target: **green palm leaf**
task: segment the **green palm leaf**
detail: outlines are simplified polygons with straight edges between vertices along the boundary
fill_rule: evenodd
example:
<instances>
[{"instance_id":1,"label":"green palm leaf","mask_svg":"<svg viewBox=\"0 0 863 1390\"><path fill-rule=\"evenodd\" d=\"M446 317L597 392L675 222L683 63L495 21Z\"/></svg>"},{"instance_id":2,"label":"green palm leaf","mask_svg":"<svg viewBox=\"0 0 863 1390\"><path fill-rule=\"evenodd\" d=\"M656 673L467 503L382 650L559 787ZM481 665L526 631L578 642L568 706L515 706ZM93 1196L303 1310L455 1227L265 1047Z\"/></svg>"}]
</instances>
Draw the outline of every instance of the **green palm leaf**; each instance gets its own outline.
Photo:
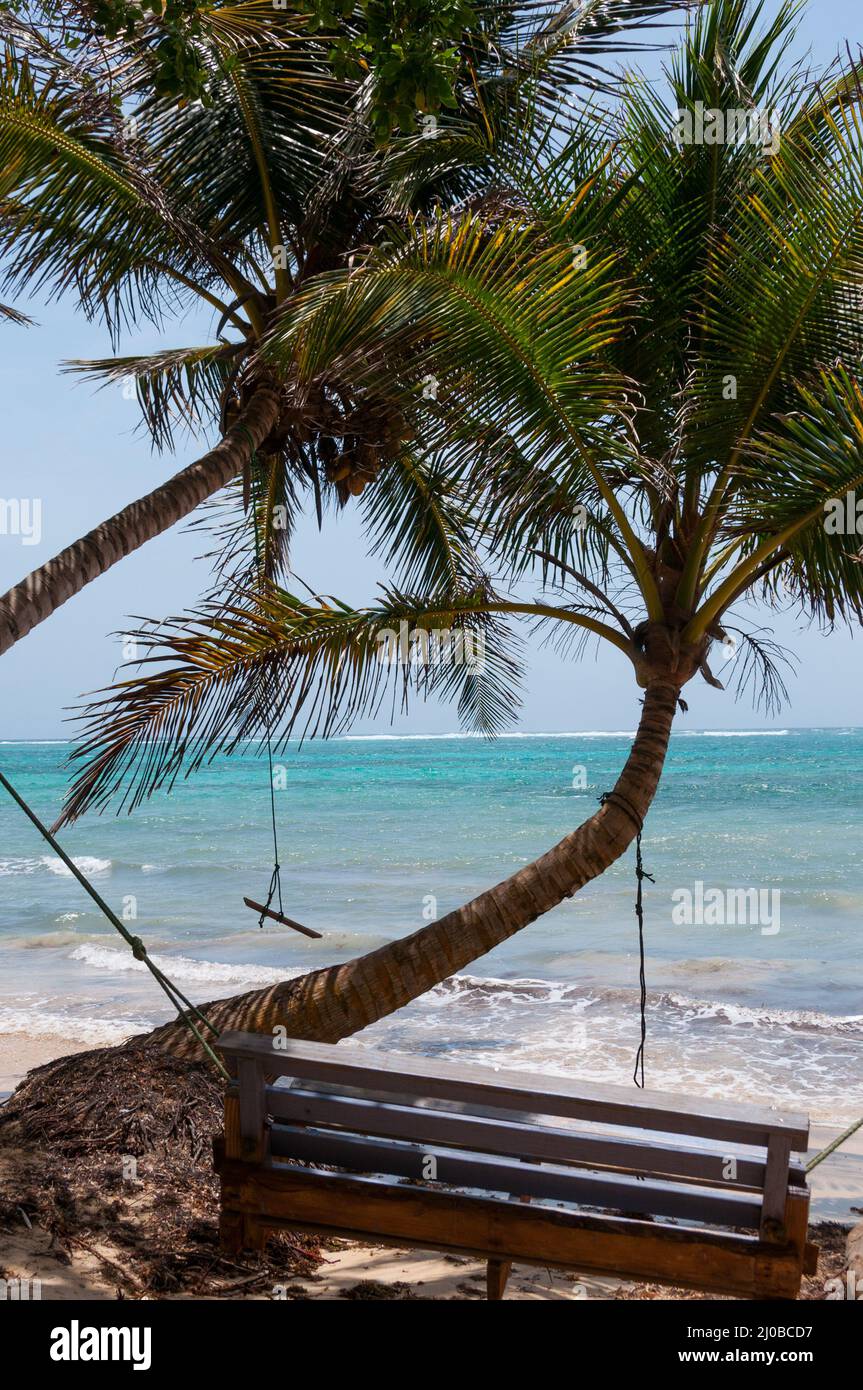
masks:
<instances>
[{"instance_id":1,"label":"green palm leaf","mask_svg":"<svg viewBox=\"0 0 863 1390\"><path fill-rule=\"evenodd\" d=\"M389 695L394 708L405 703L411 690L457 700L465 724L491 734L511 719L518 706L516 640L489 608L486 591L425 600L387 591L378 606L358 611L333 599L307 602L274 587L232 606L213 606L140 634L142 676L121 682L87 709L85 734L72 759L84 768L65 803L62 820L76 819L88 806L104 807L116 794L130 811L158 787L171 785L182 772L190 773L221 751L229 752L244 741L261 739L269 726L281 742L292 734L333 736L362 716L377 713ZM453 633L458 640L451 659L412 662L406 642L409 629ZM482 647L469 645L476 636Z\"/></svg>"},{"instance_id":2,"label":"green palm leaf","mask_svg":"<svg viewBox=\"0 0 863 1390\"><path fill-rule=\"evenodd\" d=\"M863 506L857 531L856 493L863 495L863 391L858 380L845 370L821 373L816 385L798 387L798 410L779 418L754 441L750 463L737 469L734 506L727 518L728 533L738 537L738 563L706 600L700 626L720 616L727 606L762 576L774 598L797 602L814 617L832 624L840 618L863 621Z\"/></svg>"}]
</instances>

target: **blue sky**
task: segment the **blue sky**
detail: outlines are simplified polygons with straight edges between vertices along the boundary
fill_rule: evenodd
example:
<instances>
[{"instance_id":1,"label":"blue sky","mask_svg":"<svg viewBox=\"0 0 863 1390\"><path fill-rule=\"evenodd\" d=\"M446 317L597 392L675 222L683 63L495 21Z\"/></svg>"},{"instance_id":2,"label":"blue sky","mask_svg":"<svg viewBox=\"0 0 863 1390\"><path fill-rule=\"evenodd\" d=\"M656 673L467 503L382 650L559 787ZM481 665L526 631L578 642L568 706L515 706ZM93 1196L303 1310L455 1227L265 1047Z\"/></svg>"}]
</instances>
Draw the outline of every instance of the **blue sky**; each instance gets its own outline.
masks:
<instances>
[{"instance_id":1,"label":"blue sky","mask_svg":"<svg viewBox=\"0 0 863 1390\"><path fill-rule=\"evenodd\" d=\"M74 314L70 306L21 303L38 321L31 330L0 324L0 400L4 417L0 496L42 498L42 536L39 545L23 545L20 538L0 535L0 593L85 531L202 453L201 444L184 446L174 456L154 456L145 438L136 433L137 409L116 386L99 393L59 371L62 360L110 355L106 333ZM120 659L120 641L109 634L125 628L130 614L162 617L191 605L208 584L208 564L196 558L204 547L201 536L182 526L148 544L78 595L4 657L0 669L0 739L68 737L67 711L82 694L107 683ZM688 727L725 728L861 724L863 633L853 639L844 629L826 637L788 617L765 616L779 641L796 653L801 668L790 684L791 702L778 719L766 719L732 696L693 682L688 689ZM525 704L518 727L529 731L633 728L637 696L627 662L611 651L595 659L592 648L577 666L534 644L530 650ZM310 524L303 527L294 550L295 570L312 586L361 603L371 598L382 572L366 555L352 509L336 520L328 517L322 535ZM856 48L862 37L860 0L813 0L803 21L797 47L820 63L828 62L847 39ZM213 325L208 315L144 333L133 341L141 350L208 341ZM419 703L394 729L439 732L458 727L454 709ZM385 732L390 726L382 720L358 728Z\"/></svg>"}]
</instances>

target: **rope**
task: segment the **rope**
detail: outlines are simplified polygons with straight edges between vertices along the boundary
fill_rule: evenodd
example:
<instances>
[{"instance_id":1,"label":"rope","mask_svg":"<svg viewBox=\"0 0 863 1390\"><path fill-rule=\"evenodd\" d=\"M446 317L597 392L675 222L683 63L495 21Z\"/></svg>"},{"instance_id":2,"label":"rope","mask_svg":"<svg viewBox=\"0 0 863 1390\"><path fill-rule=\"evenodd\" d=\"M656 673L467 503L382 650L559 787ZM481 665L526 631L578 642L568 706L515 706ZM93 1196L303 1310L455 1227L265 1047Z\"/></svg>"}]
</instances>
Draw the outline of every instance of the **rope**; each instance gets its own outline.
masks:
<instances>
[{"instance_id":1,"label":"rope","mask_svg":"<svg viewBox=\"0 0 863 1390\"><path fill-rule=\"evenodd\" d=\"M859 1120L852 1125L807 1163L805 1168L806 1174L810 1172L829 1156L863 1126L863 1115Z\"/></svg>"},{"instance_id":2,"label":"rope","mask_svg":"<svg viewBox=\"0 0 863 1390\"><path fill-rule=\"evenodd\" d=\"M638 922L639 948L640 1030L640 1039L634 1064L633 1079L636 1085L643 1089L645 1085L644 1064L646 1041L646 1001L647 997L646 982L643 900L643 880L647 879L653 884L655 878L644 870L642 852L643 819L624 795L616 791L601 794L600 805L615 801L636 827L636 874L637 886L635 910Z\"/></svg>"},{"instance_id":3,"label":"rope","mask_svg":"<svg viewBox=\"0 0 863 1390\"><path fill-rule=\"evenodd\" d=\"M74 862L66 853L51 833L0 770L0 782L73 875L130 947L135 959L144 963L176 1009L182 1022L189 1028L204 1051L226 1080L231 1081L226 1068L193 1022L192 1013L218 1038L219 1032L200 1011L149 957L143 941L129 931Z\"/></svg>"},{"instance_id":4,"label":"rope","mask_svg":"<svg viewBox=\"0 0 863 1390\"><path fill-rule=\"evenodd\" d=\"M264 711L270 790L270 804L274 859L274 865L267 894L266 909L259 915L259 928L263 928L267 913L272 905L274 898L278 896L278 908L280 915L284 916L280 874L280 864L273 769L271 723L269 705L267 704ZM260 570L260 540L258 523L259 479L254 475L253 518L256 568ZM252 447L251 462L256 472L258 463L257 452L250 434L245 430Z\"/></svg>"},{"instance_id":5,"label":"rope","mask_svg":"<svg viewBox=\"0 0 863 1390\"><path fill-rule=\"evenodd\" d=\"M275 895L278 895L279 913L284 916L281 887L278 837L275 804L275 796L269 712L267 710L266 721L266 741L269 771L271 812L274 853L274 866L269 886L266 907L269 911ZM262 913L259 919L259 927L263 927L266 914Z\"/></svg>"},{"instance_id":6,"label":"rope","mask_svg":"<svg viewBox=\"0 0 863 1390\"><path fill-rule=\"evenodd\" d=\"M652 883L656 882L654 877L643 869L641 843L644 822L627 798L617 791L605 792L599 799L601 805L615 801L636 827L636 867L637 889L635 910L638 919L640 962L639 976L640 988L640 1016L641 1032L633 1076L636 1084L644 1089L644 1055L646 1040L646 988L643 908L643 880L647 879ZM863 1116L859 1119L816 1155L806 1165L805 1170L807 1174L813 1170L858 1131L863 1127Z\"/></svg>"}]
</instances>

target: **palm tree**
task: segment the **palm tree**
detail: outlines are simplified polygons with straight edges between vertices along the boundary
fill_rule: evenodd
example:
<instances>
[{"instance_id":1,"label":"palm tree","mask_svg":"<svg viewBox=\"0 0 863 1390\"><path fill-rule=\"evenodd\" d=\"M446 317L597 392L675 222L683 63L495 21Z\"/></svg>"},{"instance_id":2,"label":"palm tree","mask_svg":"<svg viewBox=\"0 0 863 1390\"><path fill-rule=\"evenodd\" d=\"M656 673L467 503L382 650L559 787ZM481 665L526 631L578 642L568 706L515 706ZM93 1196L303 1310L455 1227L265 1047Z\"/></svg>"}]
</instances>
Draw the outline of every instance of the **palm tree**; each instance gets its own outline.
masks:
<instances>
[{"instance_id":1,"label":"palm tree","mask_svg":"<svg viewBox=\"0 0 863 1390\"><path fill-rule=\"evenodd\" d=\"M116 341L127 323L160 322L195 305L211 307L218 320L213 342L74 366L105 383L131 377L156 446L170 446L176 426L216 429L218 442L191 466L79 539L0 597L0 654L88 583L241 476L248 478L256 452L270 492L291 510L304 490L345 499L362 491L379 459L395 456L403 443L400 420L383 399L360 398L353 381L331 379L312 396L299 389L292 366L268 360L261 348L310 276L343 265L353 251L378 241L387 220L434 197L446 204L481 183L483 165L503 108L546 99L549 86L604 81L598 60L617 41L615 30L678 8L681 0L590 0L584 5L516 10L492 3L480 9L476 32L464 36L454 112L440 118L440 140L397 140L397 160L375 149L370 124L375 98L369 81L335 80L329 58L330 38L311 32L305 16L276 11L269 0L202 7L193 37L196 70L207 77L208 104L178 101L160 91L159 21L142 21L132 34L73 50L64 47L65 27L28 25L20 15L0 14L6 49L0 65L0 253L7 258L6 288L72 295L86 314L105 323ZM66 0L76 42L91 31L74 0Z\"/></svg>"},{"instance_id":2,"label":"palm tree","mask_svg":"<svg viewBox=\"0 0 863 1390\"><path fill-rule=\"evenodd\" d=\"M656 791L681 690L697 675L719 685L708 663L713 645L739 643L733 670L769 704L782 696L781 656L740 610L747 598L794 606L827 626L863 618L863 571L859 539L824 525L834 503L863 486L863 305L863 87L854 64L817 81L780 65L798 6L784 3L761 33L764 4L713 0L693 20L670 72L668 92L633 83L609 132L578 118L566 145L534 128L497 143L493 193L463 211L423 216L347 275L335 271L306 286L266 347L268 361L290 362L308 384L348 363L372 391L382 374L414 419L435 466L446 527L433 587L389 590L374 609L296 597L266 577L246 593L141 634L151 660L90 707L65 819L123 796L129 805L266 727L329 734L378 706L389 684L460 695L466 719L492 730L513 706L517 659L504 623L521 617L614 645L644 694L631 756L601 809L541 858L444 918L356 960L206 1007L215 1025L267 1030L282 1024L292 1035L335 1041L386 1015L501 943L604 871L631 844ZM487 642L484 670L382 663L380 636L403 621L417 627L471 631ZM739 110L749 118L738 142L686 143L686 121L729 119ZM170 1024L149 1036L180 1054L195 1051L181 1025ZM520 592L535 568L543 588L538 599ZM422 384L432 379L437 399L423 400Z\"/></svg>"}]
</instances>

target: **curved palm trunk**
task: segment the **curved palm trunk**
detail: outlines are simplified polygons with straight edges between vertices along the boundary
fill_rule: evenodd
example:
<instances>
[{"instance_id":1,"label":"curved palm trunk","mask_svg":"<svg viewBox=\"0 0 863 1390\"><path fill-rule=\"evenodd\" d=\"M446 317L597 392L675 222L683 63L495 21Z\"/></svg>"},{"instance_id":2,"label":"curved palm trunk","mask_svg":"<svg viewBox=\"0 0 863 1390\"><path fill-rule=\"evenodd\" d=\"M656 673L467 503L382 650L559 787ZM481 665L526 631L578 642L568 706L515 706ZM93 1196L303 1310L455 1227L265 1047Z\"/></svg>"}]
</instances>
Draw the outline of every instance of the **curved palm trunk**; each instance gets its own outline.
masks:
<instances>
[{"instance_id":1,"label":"curved palm trunk","mask_svg":"<svg viewBox=\"0 0 863 1390\"><path fill-rule=\"evenodd\" d=\"M648 684L637 735L611 800L544 855L461 908L403 938L346 963L332 966L261 990L202 1006L202 1010L219 1031L230 1029L267 1032L284 1025L289 1036L333 1043L392 1013L497 946L605 871L629 846L652 801L662 772L680 687L669 678ZM178 1020L153 1031L145 1039L180 1056L198 1056L198 1044Z\"/></svg>"},{"instance_id":2,"label":"curved palm trunk","mask_svg":"<svg viewBox=\"0 0 863 1390\"><path fill-rule=\"evenodd\" d=\"M256 390L236 422L214 449L142 498L130 504L30 574L0 598L0 655L6 651L81 589L127 555L172 526L243 471L254 449L261 445L276 423L279 411L278 394L271 388L263 385Z\"/></svg>"}]
</instances>

